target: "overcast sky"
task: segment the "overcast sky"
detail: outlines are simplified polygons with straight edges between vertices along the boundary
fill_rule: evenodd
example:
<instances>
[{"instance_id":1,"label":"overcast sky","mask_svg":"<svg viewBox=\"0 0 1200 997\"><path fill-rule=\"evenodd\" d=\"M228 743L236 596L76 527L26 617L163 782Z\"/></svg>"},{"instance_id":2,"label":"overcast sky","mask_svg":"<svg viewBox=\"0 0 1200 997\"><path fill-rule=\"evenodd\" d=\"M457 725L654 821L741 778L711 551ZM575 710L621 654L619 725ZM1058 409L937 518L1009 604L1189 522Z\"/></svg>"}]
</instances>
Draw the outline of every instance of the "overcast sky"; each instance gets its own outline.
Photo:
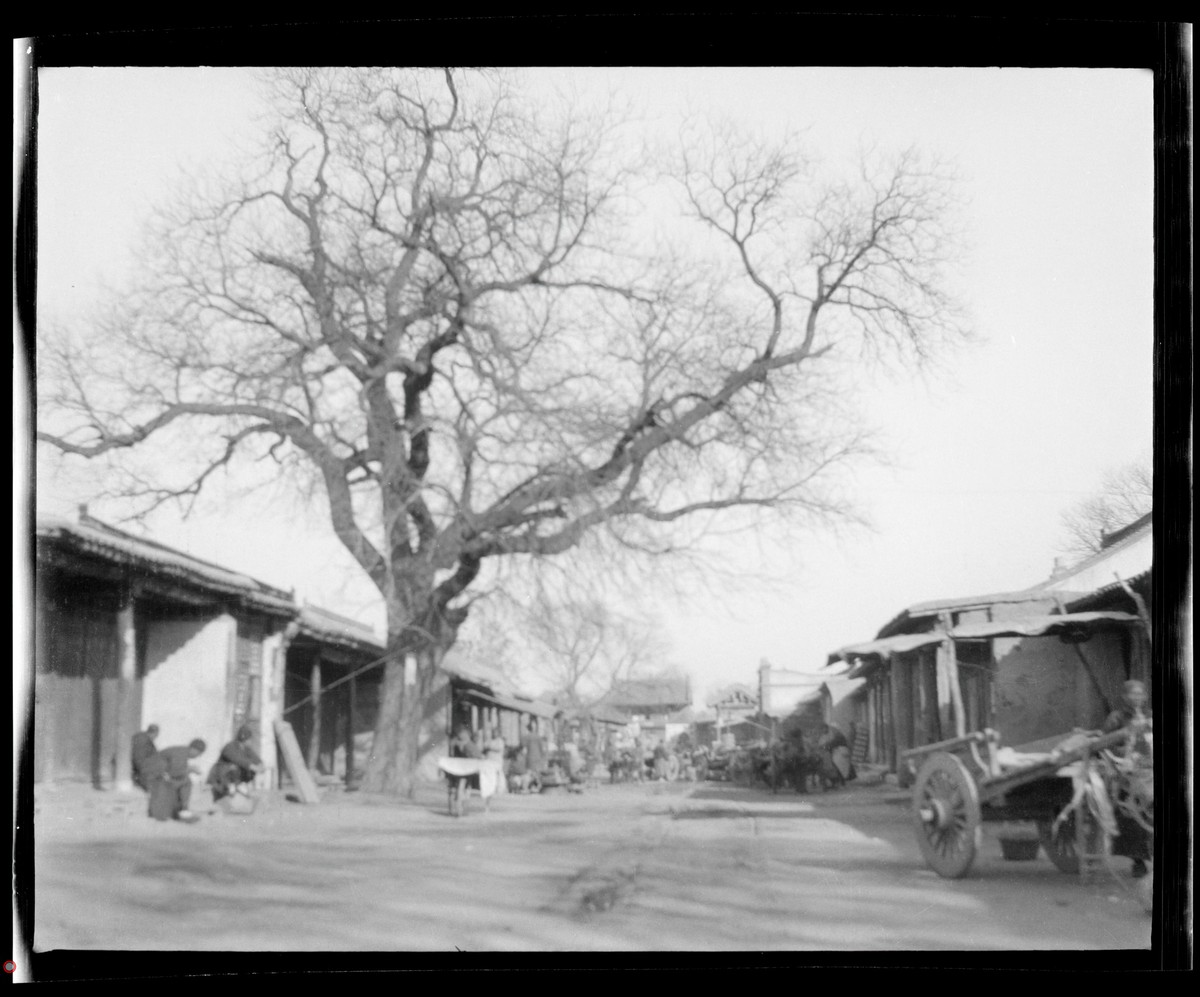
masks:
<instances>
[{"instance_id":1,"label":"overcast sky","mask_svg":"<svg viewBox=\"0 0 1200 997\"><path fill-rule=\"evenodd\" d=\"M928 599L1025 588L1048 576L1061 534L1060 515L1066 507L1096 490L1106 470L1149 455L1152 444L1152 81L1149 71L1056 69L652 69L528 71L537 86L571 79L587 94L616 90L642 111L656 134L667 134L678 111L730 116L771 133L801 129L809 146L835 158L872 143L884 148L916 147L954 160L961 175L970 255L964 259L960 288L981 341L949 357L944 372L924 382L901 376L864 382L860 402L868 422L880 428L895 463L856 474L857 498L873 527L779 544L773 536L730 550L750 578L766 563L775 579L769 587L750 581L661 608L676 662L696 676L698 689L753 679L761 658L788 668L818 669L831 649L870 637L906 605ZM169 194L178 167L227 158L255 137L253 89L244 70L52 69L40 73L39 158L39 308L43 319L85 320L104 282L120 285L148 207ZM221 494L188 523L164 512L150 522L154 538L241 570L337 611L382 624L382 610L336 541L316 523L300 543L295 522L271 495L240 496L236 512L221 512ZM102 485L87 468L39 473L38 511L62 514ZM95 513L113 517L117 509L94 502Z\"/></svg>"}]
</instances>

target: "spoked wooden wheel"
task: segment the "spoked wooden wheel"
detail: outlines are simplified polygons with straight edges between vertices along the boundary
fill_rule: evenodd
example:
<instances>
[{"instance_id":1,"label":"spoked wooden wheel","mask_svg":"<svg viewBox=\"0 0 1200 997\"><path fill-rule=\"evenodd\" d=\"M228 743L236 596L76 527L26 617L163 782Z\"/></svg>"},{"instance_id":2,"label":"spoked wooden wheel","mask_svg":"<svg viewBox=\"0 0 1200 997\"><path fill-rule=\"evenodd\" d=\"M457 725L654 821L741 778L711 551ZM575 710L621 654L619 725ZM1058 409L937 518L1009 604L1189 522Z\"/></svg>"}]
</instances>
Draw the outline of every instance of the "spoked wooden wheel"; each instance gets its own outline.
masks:
<instances>
[{"instance_id":1,"label":"spoked wooden wheel","mask_svg":"<svg viewBox=\"0 0 1200 997\"><path fill-rule=\"evenodd\" d=\"M1070 874L1079 873L1079 860L1076 841L1076 832L1075 815L1073 814L1053 828L1053 821L1038 821L1037 828L1040 842L1048 857L1059 871Z\"/></svg>"},{"instance_id":2,"label":"spoked wooden wheel","mask_svg":"<svg viewBox=\"0 0 1200 997\"><path fill-rule=\"evenodd\" d=\"M981 810L976 784L967 769L957 757L948 753L938 753L929 757L918 772L913 791L913 820L919 846L929 866L944 878L960 878L970 870L979 847L981 835Z\"/></svg>"},{"instance_id":3,"label":"spoked wooden wheel","mask_svg":"<svg viewBox=\"0 0 1200 997\"><path fill-rule=\"evenodd\" d=\"M1052 831L1053 821L1039 821L1037 827L1040 841L1047 855L1058 870L1068 874L1078 874L1081 868L1078 846L1079 840L1077 826L1079 815L1077 811L1072 813L1058 825L1057 829ZM1103 850L1102 833L1094 817L1084 814L1085 849L1090 853L1099 855Z\"/></svg>"}]
</instances>

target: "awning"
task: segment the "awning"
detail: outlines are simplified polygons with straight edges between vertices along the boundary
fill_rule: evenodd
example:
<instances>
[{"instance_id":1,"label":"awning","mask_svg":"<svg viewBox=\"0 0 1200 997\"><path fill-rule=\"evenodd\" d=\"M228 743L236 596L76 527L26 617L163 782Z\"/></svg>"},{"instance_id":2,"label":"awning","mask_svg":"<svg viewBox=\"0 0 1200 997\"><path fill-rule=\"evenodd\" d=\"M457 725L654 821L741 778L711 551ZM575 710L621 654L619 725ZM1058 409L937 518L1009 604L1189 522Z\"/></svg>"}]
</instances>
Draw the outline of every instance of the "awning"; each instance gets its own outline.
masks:
<instances>
[{"instance_id":1,"label":"awning","mask_svg":"<svg viewBox=\"0 0 1200 997\"><path fill-rule=\"evenodd\" d=\"M1015 619L960 624L948 633L955 640L982 639L1005 636L1034 636L1057 635L1082 641L1095 632L1122 628L1140 623L1138 616L1120 612L1088 612L1080 613L1024 617ZM829 654L826 667L840 661L860 661L846 673L846 678L857 678L871 671L892 655L942 642L948 635L941 631L895 636L848 646Z\"/></svg>"},{"instance_id":2,"label":"awning","mask_svg":"<svg viewBox=\"0 0 1200 997\"><path fill-rule=\"evenodd\" d=\"M830 654L826 663L830 665L838 661L872 656L884 658L896 653L911 651L923 646L940 643L944 638L943 632L929 632L927 633L899 635L845 647ZM853 677L853 673L848 673L847 677Z\"/></svg>"},{"instance_id":3,"label":"awning","mask_svg":"<svg viewBox=\"0 0 1200 997\"><path fill-rule=\"evenodd\" d=\"M552 704L541 701L494 693L486 693L475 690L464 691L464 698L496 706L501 708L545 718L553 718L561 711Z\"/></svg>"},{"instance_id":4,"label":"awning","mask_svg":"<svg viewBox=\"0 0 1200 997\"><path fill-rule=\"evenodd\" d=\"M459 661L443 661L440 667L443 672L462 682L478 686L495 694L508 695L514 691L508 679L499 671L484 665Z\"/></svg>"},{"instance_id":5,"label":"awning","mask_svg":"<svg viewBox=\"0 0 1200 997\"><path fill-rule=\"evenodd\" d=\"M616 726L626 726L629 722L627 717L615 711L598 708L578 710L575 716L578 719L589 719L595 722Z\"/></svg>"},{"instance_id":6,"label":"awning","mask_svg":"<svg viewBox=\"0 0 1200 997\"><path fill-rule=\"evenodd\" d=\"M975 639L1004 636L1034 636L1057 635L1084 639L1097 631L1118 629L1141 623L1139 618L1132 614L1117 612L1085 612L1081 613L1028 617L1010 620L961 624L950 632L955 639Z\"/></svg>"}]
</instances>

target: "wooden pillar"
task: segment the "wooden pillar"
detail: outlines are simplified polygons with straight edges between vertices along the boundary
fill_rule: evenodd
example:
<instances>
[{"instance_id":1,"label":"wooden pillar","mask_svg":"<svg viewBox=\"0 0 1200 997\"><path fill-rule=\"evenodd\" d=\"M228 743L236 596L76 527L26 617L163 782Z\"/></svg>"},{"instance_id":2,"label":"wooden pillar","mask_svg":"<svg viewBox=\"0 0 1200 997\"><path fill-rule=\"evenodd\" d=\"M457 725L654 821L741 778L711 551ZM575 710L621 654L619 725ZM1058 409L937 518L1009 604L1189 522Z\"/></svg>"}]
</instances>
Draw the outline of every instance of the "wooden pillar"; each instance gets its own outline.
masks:
<instances>
[{"instance_id":1,"label":"wooden pillar","mask_svg":"<svg viewBox=\"0 0 1200 997\"><path fill-rule=\"evenodd\" d=\"M347 713L345 737L345 783L348 788L354 784L355 778L354 766L355 752L355 724L356 702L356 679L352 672L347 685ZM355 665L351 664L352 670Z\"/></svg>"},{"instance_id":2,"label":"wooden pillar","mask_svg":"<svg viewBox=\"0 0 1200 997\"><path fill-rule=\"evenodd\" d=\"M884 739L882 685L878 672L873 676L871 692L872 724L873 758L877 764L886 764L886 745Z\"/></svg>"},{"instance_id":3,"label":"wooden pillar","mask_svg":"<svg viewBox=\"0 0 1200 997\"><path fill-rule=\"evenodd\" d=\"M137 646L133 598L128 598L118 611L117 628L119 674L115 737L116 743L115 789L121 792L131 792L134 788L132 777L131 742L140 725L137 706L136 646Z\"/></svg>"},{"instance_id":4,"label":"wooden pillar","mask_svg":"<svg viewBox=\"0 0 1200 997\"><path fill-rule=\"evenodd\" d=\"M949 634L952 624L952 620L948 612L941 614L942 626L946 634L944 642L946 667L946 675L954 717L956 737L965 737L966 725L962 695L958 672L955 641Z\"/></svg>"},{"instance_id":5,"label":"wooden pillar","mask_svg":"<svg viewBox=\"0 0 1200 997\"><path fill-rule=\"evenodd\" d=\"M910 672L908 659L893 654L890 658L889 676L891 691L891 704L893 716L893 731L896 756L913 746L912 719Z\"/></svg>"},{"instance_id":6,"label":"wooden pillar","mask_svg":"<svg viewBox=\"0 0 1200 997\"><path fill-rule=\"evenodd\" d=\"M310 675L310 689L313 717L307 756L307 765L310 772L316 772L321 742L322 711L321 688L321 658L319 650L314 657Z\"/></svg>"}]
</instances>

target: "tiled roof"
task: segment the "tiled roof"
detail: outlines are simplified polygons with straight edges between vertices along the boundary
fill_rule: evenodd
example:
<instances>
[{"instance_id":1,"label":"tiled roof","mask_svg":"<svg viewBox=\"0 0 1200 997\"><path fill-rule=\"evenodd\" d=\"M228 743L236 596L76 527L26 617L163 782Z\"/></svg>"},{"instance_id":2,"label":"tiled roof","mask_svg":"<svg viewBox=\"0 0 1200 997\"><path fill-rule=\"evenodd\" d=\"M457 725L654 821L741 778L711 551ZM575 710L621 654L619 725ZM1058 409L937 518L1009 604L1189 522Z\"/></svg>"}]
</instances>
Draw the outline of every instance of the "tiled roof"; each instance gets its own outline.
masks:
<instances>
[{"instance_id":1,"label":"tiled roof","mask_svg":"<svg viewBox=\"0 0 1200 997\"><path fill-rule=\"evenodd\" d=\"M934 613L944 610L961 609L978 606L1018 603L1036 600L1036 596L1030 594L1030 590L1007 592L933 600L915 604L904 611L913 616Z\"/></svg>"},{"instance_id":2,"label":"tiled roof","mask_svg":"<svg viewBox=\"0 0 1200 997\"><path fill-rule=\"evenodd\" d=\"M313 605L306 604L301 608L298 621L300 632L320 642L338 644L378 653L385 651L385 644L372 628L362 623Z\"/></svg>"},{"instance_id":3,"label":"tiled roof","mask_svg":"<svg viewBox=\"0 0 1200 997\"><path fill-rule=\"evenodd\" d=\"M1070 601L1107 586L1112 580L1112 568L1120 565L1125 574L1132 575L1149 570L1153 561L1153 516L1148 514L1130 525L1105 537L1104 546L1063 572L1033 587L1030 592L1054 592ZM1102 585L1095 584L1102 577Z\"/></svg>"},{"instance_id":4,"label":"tiled roof","mask_svg":"<svg viewBox=\"0 0 1200 997\"><path fill-rule=\"evenodd\" d=\"M36 537L39 548L46 543L77 552L89 554L110 562L144 568L160 576L187 583L212 592L234 596L257 609L288 616L295 615L295 606L291 594L250 577L173 549L154 541L137 537L90 518L77 523L52 517L39 517L36 522Z\"/></svg>"},{"instance_id":5,"label":"tiled roof","mask_svg":"<svg viewBox=\"0 0 1200 997\"><path fill-rule=\"evenodd\" d=\"M722 709L745 708L758 708L758 695L747 686L741 685L733 685L722 689L709 698L707 705L715 709L718 705Z\"/></svg>"},{"instance_id":6,"label":"tiled roof","mask_svg":"<svg viewBox=\"0 0 1200 997\"><path fill-rule=\"evenodd\" d=\"M1101 549L1109 549L1131 538L1152 532L1153 513L1150 512L1124 527L1102 535Z\"/></svg>"},{"instance_id":7,"label":"tiled roof","mask_svg":"<svg viewBox=\"0 0 1200 997\"><path fill-rule=\"evenodd\" d=\"M602 701L605 705L618 708L684 706L690 705L691 699L689 684L687 678L656 680L631 680L618 684Z\"/></svg>"},{"instance_id":8,"label":"tiled roof","mask_svg":"<svg viewBox=\"0 0 1200 997\"><path fill-rule=\"evenodd\" d=\"M1096 590L1081 597L1074 598L1066 604L1066 608L1071 612L1083 611L1106 602L1119 593L1124 594L1124 586L1120 581L1115 581L1110 584ZM1152 570L1148 569L1123 581L1132 588L1136 588L1148 582L1151 576Z\"/></svg>"},{"instance_id":9,"label":"tiled roof","mask_svg":"<svg viewBox=\"0 0 1200 997\"><path fill-rule=\"evenodd\" d=\"M464 655L455 653L452 649L445 657L441 665L441 670L452 676L470 684L477 685L491 692L503 695L515 695L516 691L512 684L504 674L498 670L482 663L470 660Z\"/></svg>"},{"instance_id":10,"label":"tiled roof","mask_svg":"<svg viewBox=\"0 0 1200 997\"><path fill-rule=\"evenodd\" d=\"M270 614L296 620L300 633L322 644L348 647L375 655L384 653L385 643L371 628L357 621L313 605L297 606L291 593L268 585L249 576L172 548L153 540L136 536L90 517L82 517L78 522L57 517L39 516L36 522L36 538L40 548L44 543L75 554L85 554L118 565L125 565L208 592L231 597L247 606Z\"/></svg>"},{"instance_id":11,"label":"tiled roof","mask_svg":"<svg viewBox=\"0 0 1200 997\"><path fill-rule=\"evenodd\" d=\"M904 609L878 631L876 638L889 637L903 630L906 624L921 618L934 617L944 611L948 612L999 605L1008 605L1041 602L1054 597L1047 593L1028 589L1018 591L939 599L915 604ZM1069 593L1057 593L1064 596Z\"/></svg>"},{"instance_id":12,"label":"tiled roof","mask_svg":"<svg viewBox=\"0 0 1200 997\"><path fill-rule=\"evenodd\" d=\"M600 706L594 706L571 711L568 714L571 719L590 719L597 722L613 725L625 725L629 719L623 714L611 709Z\"/></svg>"}]
</instances>

